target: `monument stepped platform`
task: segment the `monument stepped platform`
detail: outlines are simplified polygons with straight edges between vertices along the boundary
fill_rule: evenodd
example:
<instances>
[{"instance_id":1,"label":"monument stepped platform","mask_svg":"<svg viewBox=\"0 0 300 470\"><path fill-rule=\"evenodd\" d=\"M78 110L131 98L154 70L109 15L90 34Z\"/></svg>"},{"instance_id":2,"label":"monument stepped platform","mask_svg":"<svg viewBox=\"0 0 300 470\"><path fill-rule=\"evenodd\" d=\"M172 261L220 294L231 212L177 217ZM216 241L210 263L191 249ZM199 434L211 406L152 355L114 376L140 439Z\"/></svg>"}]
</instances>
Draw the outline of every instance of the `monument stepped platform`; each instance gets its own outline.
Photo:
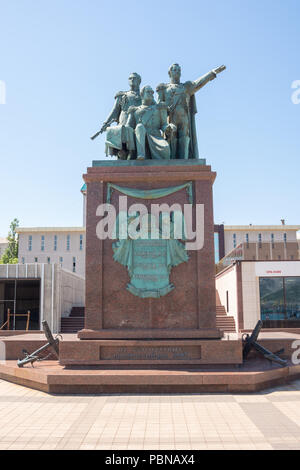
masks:
<instances>
[{"instance_id":1,"label":"monument stepped platform","mask_svg":"<svg viewBox=\"0 0 300 470\"><path fill-rule=\"evenodd\" d=\"M32 368L29 364L23 368L17 368L17 359L22 356L22 348L32 352L46 342L44 335L27 333L20 335L1 337L6 350L6 361L0 361L0 378L14 383L49 393L66 394L109 394L132 393L233 393L254 392L274 385L288 382L300 377L300 365L294 365L290 363L284 368L252 355L246 363L234 366L229 364L215 365L166 365L137 364L129 366L125 364L105 365L94 367L86 367L80 366L67 368L54 359L36 363ZM258 342L272 351L276 351L283 347L285 348L285 357L289 359L294 351L291 346L296 339L300 340L300 334L282 331L278 332L267 331L260 334ZM72 343L77 340L76 335L67 334L63 336L63 343ZM228 334L228 338L232 340L238 336Z\"/></svg>"},{"instance_id":2,"label":"monument stepped platform","mask_svg":"<svg viewBox=\"0 0 300 470\"><path fill-rule=\"evenodd\" d=\"M59 394L106 394L139 393L143 394L152 393L167 394L186 393L246 393L258 391L275 385L289 382L300 377L300 365L296 366L291 365L283 368L271 365L264 360L250 360L247 365L236 368L224 367L220 368L214 367L198 369L179 369L175 370L163 369L132 369L78 368L66 369L56 361L47 361L38 363L33 367L29 366L18 368L15 360L0 363L0 378L11 382L48 393Z\"/></svg>"}]
</instances>

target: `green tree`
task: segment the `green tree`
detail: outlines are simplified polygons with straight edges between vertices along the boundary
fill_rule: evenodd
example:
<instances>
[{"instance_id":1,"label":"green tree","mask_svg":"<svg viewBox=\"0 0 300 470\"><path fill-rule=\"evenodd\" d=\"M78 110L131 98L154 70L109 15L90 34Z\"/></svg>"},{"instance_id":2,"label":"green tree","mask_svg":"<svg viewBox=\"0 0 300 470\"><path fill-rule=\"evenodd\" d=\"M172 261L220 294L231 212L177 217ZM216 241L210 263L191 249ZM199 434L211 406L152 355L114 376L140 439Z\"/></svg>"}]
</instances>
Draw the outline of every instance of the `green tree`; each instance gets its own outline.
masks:
<instances>
[{"instance_id":1,"label":"green tree","mask_svg":"<svg viewBox=\"0 0 300 470\"><path fill-rule=\"evenodd\" d=\"M8 241L8 246L4 252L0 260L0 264L17 264L18 262L18 235L15 230L19 227L19 221L16 217L10 224L10 228L7 239Z\"/></svg>"}]
</instances>

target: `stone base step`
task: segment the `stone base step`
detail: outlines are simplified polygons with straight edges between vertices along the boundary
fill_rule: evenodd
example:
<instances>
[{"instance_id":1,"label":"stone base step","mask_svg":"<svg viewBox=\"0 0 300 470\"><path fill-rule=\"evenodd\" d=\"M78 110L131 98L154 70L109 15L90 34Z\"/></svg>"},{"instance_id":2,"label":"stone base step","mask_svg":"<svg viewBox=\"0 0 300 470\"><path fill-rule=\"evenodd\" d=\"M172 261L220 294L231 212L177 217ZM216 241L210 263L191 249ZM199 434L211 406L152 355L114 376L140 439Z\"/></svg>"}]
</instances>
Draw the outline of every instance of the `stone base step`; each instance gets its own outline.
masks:
<instances>
[{"instance_id":1,"label":"stone base step","mask_svg":"<svg viewBox=\"0 0 300 470\"><path fill-rule=\"evenodd\" d=\"M92 339L92 340L61 341L60 346L60 364L65 366L128 365L172 365L176 366L186 364L190 365L211 364L242 364L242 339L227 340L178 339L153 339L149 340L133 339L124 340L120 339L112 340L111 339L101 340Z\"/></svg>"},{"instance_id":2,"label":"stone base step","mask_svg":"<svg viewBox=\"0 0 300 470\"><path fill-rule=\"evenodd\" d=\"M76 333L84 328L84 317L68 317L66 318L62 318L61 321L61 333Z\"/></svg>"},{"instance_id":3,"label":"stone base step","mask_svg":"<svg viewBox=\"0 0 300 470\"><path fill-rule=\"evenodd\" d=\"M136 370L128 369L118 370L98 369L66 369L54 361L37 363L34 368L30 367L18 368L15 361L6 361L5 365L0 363L0 379L48 393L65 394L111 394L130 393L134 394L149 393L178 393L182 394L201 393L244 393L254 392L280 384L285 384L300 377L300 366L292 365L282 368L265 368L265 361L254 361L252 367L242 365L238 368L223 367L223 371L213 367L203 370L180 369L174 370L140 369Z\"/></svg>"}]
</instances>

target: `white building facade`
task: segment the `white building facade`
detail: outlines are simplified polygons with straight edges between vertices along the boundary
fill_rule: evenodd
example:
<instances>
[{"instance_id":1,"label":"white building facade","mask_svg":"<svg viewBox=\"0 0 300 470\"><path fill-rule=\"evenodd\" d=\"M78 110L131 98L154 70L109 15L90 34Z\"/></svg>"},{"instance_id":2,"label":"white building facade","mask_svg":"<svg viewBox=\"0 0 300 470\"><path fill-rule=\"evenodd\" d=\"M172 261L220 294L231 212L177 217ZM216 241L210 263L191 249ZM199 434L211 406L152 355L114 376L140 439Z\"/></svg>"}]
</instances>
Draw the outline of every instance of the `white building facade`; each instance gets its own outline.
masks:
<instances>
[{"instance_id":1,"label":"white building facade","mask_svg":"<svg viewBox=\"0 0 300 470\"><path fill-rule=\"evenodd\" d=\"M25 228L23 227L16 230L19 236L19 254L18 258L20 264L34 263L57 264L64 269L79 275L85 277L85 227L37 227Z\"/></svg>"},{"instance_id":2,"label":"white building facade","mask_svg":"<svg viewBox=\"0 0 300 470\"><path fill-rule=\"evenodd\" d=\"M253 243L258 244L293 243L297 244L297 233L300 229L300 225L238 225L234 226L224 226L225 251L225 255L230 252L241 244L251 244Z\"/></svg>"}]
</instances>

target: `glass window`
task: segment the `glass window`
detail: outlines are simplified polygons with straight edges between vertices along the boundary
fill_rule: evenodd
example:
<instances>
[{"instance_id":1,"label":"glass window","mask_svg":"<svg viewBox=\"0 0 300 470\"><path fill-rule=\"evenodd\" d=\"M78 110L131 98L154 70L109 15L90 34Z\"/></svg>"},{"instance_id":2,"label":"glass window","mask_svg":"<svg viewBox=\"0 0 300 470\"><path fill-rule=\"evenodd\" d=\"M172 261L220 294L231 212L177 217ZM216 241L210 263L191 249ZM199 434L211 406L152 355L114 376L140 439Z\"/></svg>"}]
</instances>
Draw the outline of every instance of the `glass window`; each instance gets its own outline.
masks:
<instances>
[{"instance_id":1,"label":"glass window","mask_svg":"<svg viewBox=\"0 0 300 470\"><path fill-rule=\"evenodd\" d=\"M60 257L59 260L61 268L63 264L63 257Z\"/></svg>"},{"instance_id":2,"label":"glass window","mask_svg":"<svg viewBox=\"0 0 300 470\"><path fill-rule=\"evenodd\" d=\"M287 243L287 235L285 232L283 236L284 240L284 243Z\"/></svg>"},{"instance_id":3,"label":"glass window","mask_svg":"<svg viewBox=\"0 0 300 470\"><path fill-rule=\"evenodd\" d=\"M57 235L54 235L54 251L57 251Z\"/></svg>"},{"instance_id":4,"label":"glass window","mask_svg":"<svg viewBox=\"0 0 300 470\"><path fill-rule=\"evenodd\" d=\"M75 274L76 270L76 259L77 258L73 257L73 271Z\"/></svg>"},{"instance_id":5,"label":"glass window","mask_svg":"<svg viewBox=\"0 0 300 470\"><path fill-rule=\"evenodd\" d=\"M38 258L36 256L34 259L35 264L36 263L38 262Z\"/></svg>"},{"instance_id":6,"label":"glass window","mask_svg":"<svg viewBox=\"0 0 300 470\"><path fill-rule=\"evenodd\" d=\"M41 237L41 251L44 251L45 247L45 237L43 234Z\"/></svg>"},{"instance_id":7,"label":"glass window","mask_svg":"<svg viewBox=\"0 0 300 470\"><path fill-rule=\"evenodd\" d=\"M259 282L260 288L260 295L261 317L262 320L280 320L285 319L285 313L284 290L283 279L284 278L280 277L260 278Z\"/></svg>"},{"instance_id":8,"label":"glass window","mask_svg":"<svg viewBox=\"0 0 300 470\"><path fill-rule=\"evenodd\" d=\"M296 319L300 319L300 277L286 277L284 280L285 288L286 310L287 318L295 320Z\"/></svg>"},{"instance_id":9,"label":"glass window","mask_svg":"<svg viewBox=\"0 0 300 470\"><path fill-rule=\"evenodd\" d=\"M258 234L258 238L259 248L263 247L262 246L262 234L260 233Z\"/></svg>"},{"instance_id":10,"label":"glass window","mask_svg":"<svg viewBox=\"0 0 300 470\"><path fill-rule=\"evenodd\" d=\"M66 247L67 251L70 251L70 235L67 235L67 242Z\"/></svg>"},{"instance_id":11,"label":"glass window","mask_svg":"<svg viewBox=\"0 0 300 470\"><path fill-rule=\"evenodd\" d=\"M236 248L236 234L233 234L233 247Z\"/></svg>"},{"instance_id":12,"label":"glass window","mask_svg":"<svg viewBox=\"0 0 300 470\"><path fill-rule=\"evenodd\" d=\"M83 249L83 235L80 235L80 251L84 250Z\"/></svg>"},{"instance_id":13,"label":"glass window","mask_svg":"<svg viewBox=\"0 0 300 470\"><path fill-rule=\"evenodd\" d=\"M31 234L28 238L28 251L32 251L32 236Z\"/></svg>"},{"instance_id":14,"label":"glass window","mask_svg":"<svg viewBox=\"0 0 300 470\"><path fill-rule=\"evenodd\" d=\"M215 255L215 263L218 263L220 261L219 248L219 233L214 233L214 239Z\"/></svg>"},{"instance_id":15,"label":"glass window","mask_svg":"<svg viewBox=\"0 0 300 470\"><path fill-rule=\"evenodd\" d=\"M47 258L47 263L50 264L50 257Z\"/></svg>"},{"instance_id":16,"label":"glass window","mask_svg":"<svg viewBox=\"0 0 300 470\"><path fill-rule=\"evenodd\" d=\"M261 320L300 320L300 277L275 277L273 278L260 278L260 294L261 316Z\"/></svg>"}]
</instances>

